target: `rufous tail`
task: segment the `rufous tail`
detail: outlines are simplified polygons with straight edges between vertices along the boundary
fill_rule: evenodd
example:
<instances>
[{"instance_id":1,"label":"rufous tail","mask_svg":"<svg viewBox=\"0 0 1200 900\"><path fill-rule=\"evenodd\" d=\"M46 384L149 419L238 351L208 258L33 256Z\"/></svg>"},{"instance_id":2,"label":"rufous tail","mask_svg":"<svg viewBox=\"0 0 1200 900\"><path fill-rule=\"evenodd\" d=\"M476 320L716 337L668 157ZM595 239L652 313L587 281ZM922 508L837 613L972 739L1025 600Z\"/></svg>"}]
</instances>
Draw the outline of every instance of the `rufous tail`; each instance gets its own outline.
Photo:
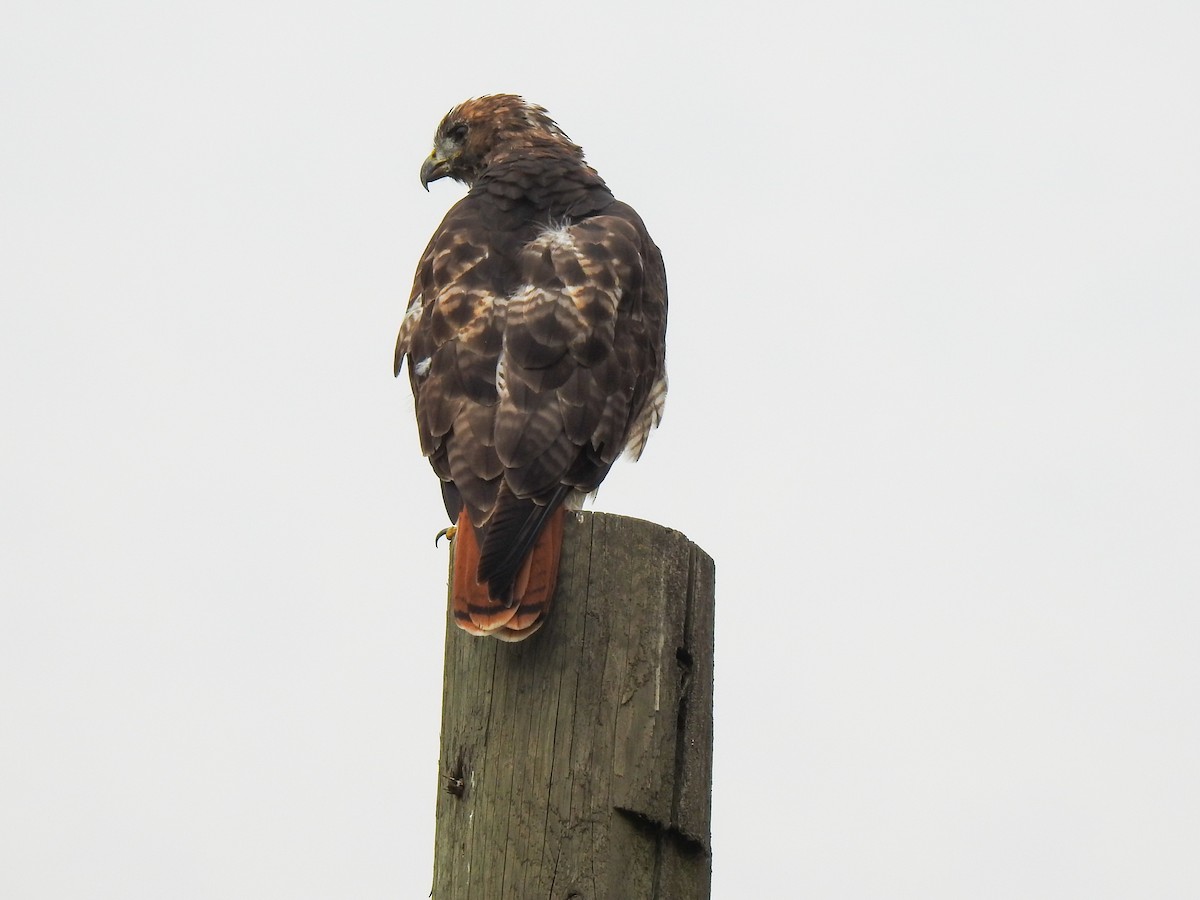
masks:
<instances>
[{"instance_id":1,"label":"rufous tail","mask_svg":"<svg viewBox=\"0 0 1200 900\"><path fill-rule=\"evenodd\" d=\"M540 628L551 604L557 581L562 541L565 510L561 507L552 513L515 579L511 605L492 599L487 584L477 581L480 553L479 544L465 508L459 514L453 545L453 569L451 595L451 608L455 623L468 633L513 642L527 638Z\"/></svg>"}]
</instances>

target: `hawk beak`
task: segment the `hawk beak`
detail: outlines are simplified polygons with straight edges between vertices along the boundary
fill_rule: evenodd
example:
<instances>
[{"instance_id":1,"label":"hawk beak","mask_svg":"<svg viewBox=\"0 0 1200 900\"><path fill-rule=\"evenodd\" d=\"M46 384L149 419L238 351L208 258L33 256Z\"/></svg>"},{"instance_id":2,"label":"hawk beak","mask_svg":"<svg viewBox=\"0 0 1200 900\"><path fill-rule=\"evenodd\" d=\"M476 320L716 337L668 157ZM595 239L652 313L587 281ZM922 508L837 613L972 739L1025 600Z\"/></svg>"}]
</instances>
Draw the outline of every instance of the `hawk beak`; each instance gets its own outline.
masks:
<instances>
[{"instance_id":1,"label":"hawk beak","mask_svg":"<svg viewBox=\"0 0 1200 900\"><path fill-rule=\"evenodd\" d=\"M422 164L420 172L421 185L428 191L428 184L448 175L449 163L448 159L439 158L435 150Z\"/></svg>"}]
</instances>

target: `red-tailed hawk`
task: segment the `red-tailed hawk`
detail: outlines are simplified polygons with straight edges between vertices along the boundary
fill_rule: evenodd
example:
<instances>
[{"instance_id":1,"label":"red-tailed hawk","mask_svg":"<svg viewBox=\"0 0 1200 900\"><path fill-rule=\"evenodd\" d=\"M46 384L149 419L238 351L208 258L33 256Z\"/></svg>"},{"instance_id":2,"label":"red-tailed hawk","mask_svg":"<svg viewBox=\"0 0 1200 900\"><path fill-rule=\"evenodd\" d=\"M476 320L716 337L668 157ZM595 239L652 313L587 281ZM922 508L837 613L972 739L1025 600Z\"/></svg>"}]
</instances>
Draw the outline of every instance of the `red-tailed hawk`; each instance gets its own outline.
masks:
<instances>
[{"instance_id":1,"label":"red-tailed hawk","mask_svg":"<svg viewBox=\"0 0 1200 900\"><path fill-rule=\"evenodd\" d=\"M467 184L469 193L450 209L422 255L396 347L395 374L407 355L421 448L441 480L445 505L456 530L452 606L455 622L469 632L518 641L537 630L551 600L557 576L564 509L596 490L623 450L636 459L661 415L666 394L665 351L667 296L663 260L637 212L616 198L576 146L541 107L502 93L468 100L451 109L436 129L433 151L420 168L422 185L447 176Z\"/></svg>"}]
</instances>

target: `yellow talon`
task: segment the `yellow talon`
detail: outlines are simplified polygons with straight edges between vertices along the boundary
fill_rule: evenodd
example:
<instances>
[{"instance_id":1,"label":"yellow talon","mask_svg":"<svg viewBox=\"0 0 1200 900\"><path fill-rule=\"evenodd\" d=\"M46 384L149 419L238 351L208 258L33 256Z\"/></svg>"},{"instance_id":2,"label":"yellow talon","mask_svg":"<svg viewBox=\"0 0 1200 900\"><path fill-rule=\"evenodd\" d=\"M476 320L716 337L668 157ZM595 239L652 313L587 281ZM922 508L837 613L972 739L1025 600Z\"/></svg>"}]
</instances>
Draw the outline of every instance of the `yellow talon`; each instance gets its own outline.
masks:
<instances>
[{"instance_id":1,"label":"yellow talon","mask_svg":"<svg viewBox=\"0 0 1200 900\"><path fill-rule=\"evenodd\" d=\"M453 542L457 532L457 526L452 525L439 531L435 537L435 548L437 545L441 538L445 537L448 541Z\"/></svg>"}]
</instances>

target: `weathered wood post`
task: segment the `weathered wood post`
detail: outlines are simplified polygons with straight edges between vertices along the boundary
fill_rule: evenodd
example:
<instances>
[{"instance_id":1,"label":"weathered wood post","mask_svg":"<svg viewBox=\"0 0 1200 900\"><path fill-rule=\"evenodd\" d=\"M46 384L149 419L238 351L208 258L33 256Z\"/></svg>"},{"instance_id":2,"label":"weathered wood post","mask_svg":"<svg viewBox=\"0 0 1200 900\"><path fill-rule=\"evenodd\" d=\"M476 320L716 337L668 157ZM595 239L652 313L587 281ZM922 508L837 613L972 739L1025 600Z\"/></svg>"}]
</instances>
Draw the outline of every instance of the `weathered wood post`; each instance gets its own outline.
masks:
<instances>
[{"instance_id":1,"label":"weathered wood post","mask_svg":"<svg viewBox=\"0 0 1200 900\"><path fill-rule=\"evenodd\" d=\"M678 532L645 521L597 513L568 513L557 594L545 627L525 642L514 644L472 637L448 624L440 753L441 781L436 814L434 900L702 900L710 895L710 791L711 787L714 561Z\"/></svg>"}]
</instances>

